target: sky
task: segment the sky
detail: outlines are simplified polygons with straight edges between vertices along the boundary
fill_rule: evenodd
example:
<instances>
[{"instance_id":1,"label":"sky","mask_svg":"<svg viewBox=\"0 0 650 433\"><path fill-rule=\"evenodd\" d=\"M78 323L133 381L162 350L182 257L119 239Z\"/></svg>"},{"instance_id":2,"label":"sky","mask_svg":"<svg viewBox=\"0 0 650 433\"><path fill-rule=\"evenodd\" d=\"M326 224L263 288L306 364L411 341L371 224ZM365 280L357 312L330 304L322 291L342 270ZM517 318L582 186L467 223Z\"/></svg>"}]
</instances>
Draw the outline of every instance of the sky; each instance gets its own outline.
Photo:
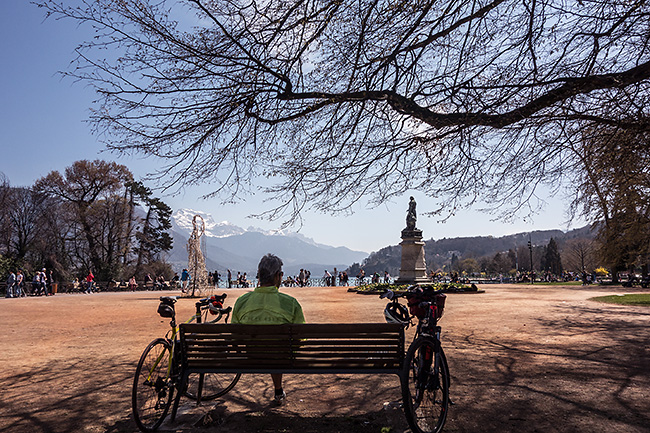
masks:
<instances>
[{"instance_id":1,"label":"sky","mask_svg":"<svg viewBox=\"0 0 650 433\"><path fill-rule=\"evenodd\" d=\"M75 47L89 35L87 30L71 20L44 19L44 12L26 0L1 0L0 5L0 168L12 186L30 186L39 178L54 170L62 171L76 161L102 159L115 161L128 167L137 178L142 178L157 164L156 160L128 157L120 158L105 151L104 146L92 133L87 120L96 95L88 85L61 76L58 72L69 70ZM581 220L568 225L562 198L546 198L547 204L541 213L525 220L521 217L509 223L493 221L493 217L473 209L462 211L444 223L422 215L434 206L433 201L413 190L403 197L373 209L358 203L352 216L335 216L310 212L303 215L303 226L292 228L319 243L334 246L343 246L360 251L370 252L401 242L400 233L404 227L409 198L413 194L418 204L418 228L422 230L425 240L469 236L499 236L536 230L557 229L564 230L584 226ZM199 198L210 191L209 185L185 190L181 195L159 195L173 209L188 208L210 213L216 221L227 221L245 228L253 226L268 230L278 229L281 223L255 219L248 216L265 211L264 196L249 197L245 203L233 206L223 206L216 200L204 200Z\"/></svg>"}]
</instances>

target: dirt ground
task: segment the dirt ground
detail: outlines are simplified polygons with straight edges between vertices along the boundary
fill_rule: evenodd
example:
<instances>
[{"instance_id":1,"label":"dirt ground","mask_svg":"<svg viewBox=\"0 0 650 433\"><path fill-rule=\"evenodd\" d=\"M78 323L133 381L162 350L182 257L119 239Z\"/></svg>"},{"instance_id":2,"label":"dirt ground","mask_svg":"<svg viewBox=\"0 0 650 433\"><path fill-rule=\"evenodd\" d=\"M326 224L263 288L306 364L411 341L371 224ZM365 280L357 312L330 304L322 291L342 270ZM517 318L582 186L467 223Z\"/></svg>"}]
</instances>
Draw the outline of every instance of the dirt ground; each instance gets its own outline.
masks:
<instances>
[{"instance_id":1,"label":"dirt ground","mask_svg":"<svg viewBox=\"0 0 650 433\"><path fill-rule=\"evenodd\" d=\"M445 432L650 432L650 309L642 307L623 307L588 301L593 296L635 292L632 288L485 285L483 294L449 294L443 320L443 342L451 370L451 397L453 401ZM131 413L130 399L133 373L138 359L147 342L166 333L169 321L156 316L159 295L174 292L136 292L132 293L62 294L46 298L0 299L0 326L4 331L4 343L0 353L0 432L137 432ZM165 422L160 431L197 432L404 432L408 429L399 405L400 395L398 376L294 375L285 378L286 405L273 407L270 379L267 375L247 375L225 397L198 407L185 399L176 423ZM300 301L309 323L345 323L382 322L385 302L374 296L347 293L345 288L282 288ZM180 299L177 310L179 319L192 315L193 300ZM226 290L230 306L244 290ZM208 412L214 422L206 427L196 427Z\"/></svg>"}]
</instances>

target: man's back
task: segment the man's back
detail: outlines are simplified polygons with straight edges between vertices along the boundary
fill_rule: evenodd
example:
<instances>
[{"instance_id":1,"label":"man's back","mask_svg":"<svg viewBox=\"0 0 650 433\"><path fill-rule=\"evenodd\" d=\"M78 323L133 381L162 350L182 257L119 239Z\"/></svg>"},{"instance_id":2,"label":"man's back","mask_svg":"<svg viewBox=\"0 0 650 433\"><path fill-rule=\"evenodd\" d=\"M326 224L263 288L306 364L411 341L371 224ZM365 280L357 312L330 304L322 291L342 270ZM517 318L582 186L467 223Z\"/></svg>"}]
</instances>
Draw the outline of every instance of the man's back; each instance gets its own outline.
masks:
<instances>
[{"instance_id":1,"label":"man's back","mask_svg":"<svg viewBox=\"0 0 650 433\"><path fill-rule=\"evenodd\" d=\"M239 297L236 302L233 310L232 323L251 324L264 324L271 325L291 323L305 323L304 317L301 306L296 299L290 296L279 292L277 287L260 287L251 292L247 293Z\"/></svg>"}]
</instances>

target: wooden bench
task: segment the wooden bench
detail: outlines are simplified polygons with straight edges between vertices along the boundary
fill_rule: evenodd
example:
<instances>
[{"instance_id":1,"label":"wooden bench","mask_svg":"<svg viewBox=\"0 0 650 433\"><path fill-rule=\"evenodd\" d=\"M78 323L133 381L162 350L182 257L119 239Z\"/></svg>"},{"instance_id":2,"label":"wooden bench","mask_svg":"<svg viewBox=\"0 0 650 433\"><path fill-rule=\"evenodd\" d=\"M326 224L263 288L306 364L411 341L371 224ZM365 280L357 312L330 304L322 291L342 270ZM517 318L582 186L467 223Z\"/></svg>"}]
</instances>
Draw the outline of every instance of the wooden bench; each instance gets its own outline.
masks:
<instances>
[{"instance_id":1,"label":"wooden bench","mask_svg":"<svg viewBox=\"0 0 650 433\"><path fill-rule=\"evenodd\" d=\"M250 325L226 324L190 324L180 324L180 337L182 360L181 390L186 385L189 375L194 373L226 373L230 372L249 373L332 374L399 374L403 386L406 378L402 377L404 358L404 330L401 325L384 323L354 324ZM177 393L172 412L172 420L175 419L181 395Z\"/></svg>"}]
</instances>

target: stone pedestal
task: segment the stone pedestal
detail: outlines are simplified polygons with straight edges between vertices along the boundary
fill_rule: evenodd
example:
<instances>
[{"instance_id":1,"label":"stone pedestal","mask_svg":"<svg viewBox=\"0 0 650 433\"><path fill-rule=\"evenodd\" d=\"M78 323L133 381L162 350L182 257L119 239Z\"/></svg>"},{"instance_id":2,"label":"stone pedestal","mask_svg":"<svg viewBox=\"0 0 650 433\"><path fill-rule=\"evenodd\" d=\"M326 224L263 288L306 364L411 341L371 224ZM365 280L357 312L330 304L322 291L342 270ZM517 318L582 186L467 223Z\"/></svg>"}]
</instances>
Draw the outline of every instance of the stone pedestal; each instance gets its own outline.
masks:
<instances>
[{"instance_id":1,"label":"stone pedestal","mask_svg":"<svg viewBox=\"0 0 650 433\"><path fill-rule=\"evenodd\" d=\"M402 252L400 272L400 277L394 282L397 284L411 284L426 283L430 282L426 274L426 268L424 247L425 243L422 240L422 231L417 229L410 230L404 229L401 236L402 240L400 244L402 248Z\"/></svg>"}]
</instances>

